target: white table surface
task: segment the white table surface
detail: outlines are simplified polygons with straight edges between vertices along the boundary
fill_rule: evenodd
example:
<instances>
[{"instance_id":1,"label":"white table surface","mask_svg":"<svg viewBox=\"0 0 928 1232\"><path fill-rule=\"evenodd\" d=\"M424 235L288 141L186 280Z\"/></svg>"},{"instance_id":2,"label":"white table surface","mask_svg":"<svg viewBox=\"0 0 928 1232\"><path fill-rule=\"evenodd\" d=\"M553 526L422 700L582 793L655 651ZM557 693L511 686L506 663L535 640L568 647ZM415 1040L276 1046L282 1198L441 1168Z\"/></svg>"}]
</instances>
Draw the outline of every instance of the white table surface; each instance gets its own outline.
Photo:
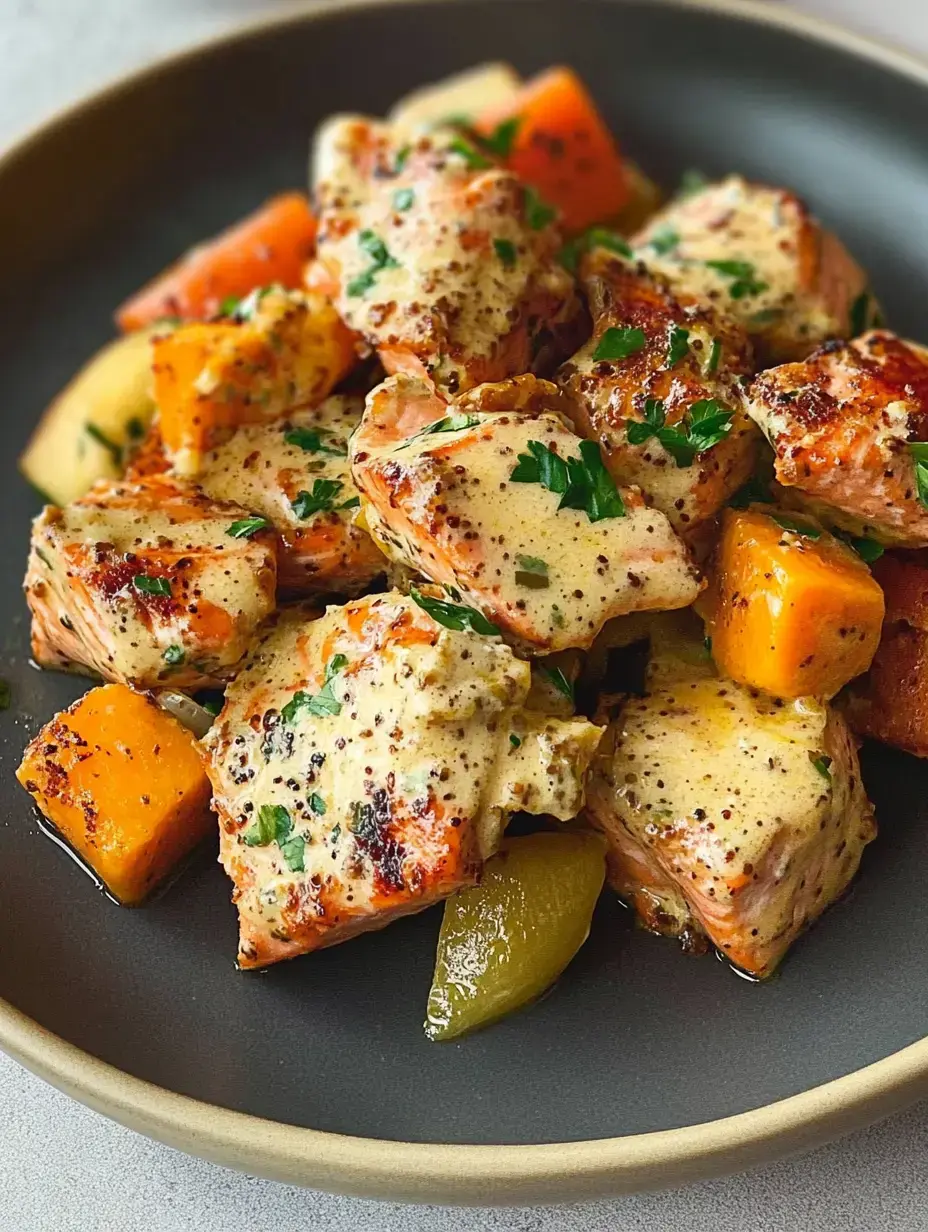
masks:
<instances>
[{"instance_id":1,"label":"white table surface","mask_svg":"<svg viewBox=\"0 0 928 1232\"><path fill-rule=\"evenodd\" d=\"M646 1195L580 1206L476 1212L434 1207L413 1208L334 1197L239 1175L189 1157L128 1131L71 1101L0 1054L0 1228L5 1232L288 1232L317 1229L332 1232L608 1232L857 1232L925 1232L928 1228L928 1104L802 1158L746 1174L661 1195ZM0 148L27 125L113 76L179 46L264 11L286 10L286 0L0 0ZM928 53L928 5L919 0L803 0L806 9Z\"/></svg>"}]
</instances>

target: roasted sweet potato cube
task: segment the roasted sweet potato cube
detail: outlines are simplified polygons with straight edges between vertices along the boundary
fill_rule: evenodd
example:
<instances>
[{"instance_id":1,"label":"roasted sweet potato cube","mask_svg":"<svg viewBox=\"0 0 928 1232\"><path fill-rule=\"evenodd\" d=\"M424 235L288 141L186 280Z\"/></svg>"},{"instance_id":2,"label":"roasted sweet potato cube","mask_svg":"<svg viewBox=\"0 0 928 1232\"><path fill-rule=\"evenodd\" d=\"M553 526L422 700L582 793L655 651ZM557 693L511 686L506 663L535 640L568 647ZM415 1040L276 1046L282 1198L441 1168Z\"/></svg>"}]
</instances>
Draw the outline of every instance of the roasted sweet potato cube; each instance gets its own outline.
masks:
<instances>
[{"instance_id":1,"label":"roasted sweet potato cube","mask_svg":"<svg viewBox=\"0 0 928 1232\"><path fill-rule=\"evenodd\" d=\"M119 901L128 905L140 903L185 855L208 834L214 823L209 810L211 791L197 742L190 732L147 696L118 683L95 688L45 725L29 745L16 775L44 814L92 868Z\"/></svg>"},{"instance_id":2,"label":"roasted sweet potato cube","mask_svg":"<svg viewBox=\"0 0 928 1232\"><path fill-rule=\"evenodd\" d=\"M868 669L879 642L884 610L883 593L861 558L849 547L811 521L758 505L742 511L726 510L705 609L713 656L721 672L737 681L781 697L832 697L849 681Z\"/></svg>"}]
</instances>

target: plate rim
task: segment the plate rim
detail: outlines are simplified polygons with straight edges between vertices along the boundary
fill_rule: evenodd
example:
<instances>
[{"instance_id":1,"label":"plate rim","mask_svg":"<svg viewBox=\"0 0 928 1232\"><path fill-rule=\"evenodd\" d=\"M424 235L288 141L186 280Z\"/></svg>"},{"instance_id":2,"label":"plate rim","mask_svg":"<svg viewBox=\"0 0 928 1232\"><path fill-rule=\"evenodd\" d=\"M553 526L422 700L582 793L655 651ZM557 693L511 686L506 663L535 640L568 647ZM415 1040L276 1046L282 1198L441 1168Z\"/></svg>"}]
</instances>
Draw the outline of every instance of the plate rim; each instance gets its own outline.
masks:
<instances>
[{"instance_id":1,"label":"plate rim","mask_svg":"<svg viewBox=\"0 0 928 1232\"><path fill-rule=\"evenodd\" d=\"M747 1112L670 1130L562 1143L490 1145L426 1143L355 1137L272 1121L188 1097L133 1076L67 1042L0 997L0 1049L65 1094L128 1127L188 1153L254 1175L352 1195L411 1202L492 1205L571 1201L678 1185L767 1162L818 1145L896 1112L928 1094L928 1036L852 1073ZM422 3L437 5L457 0L301 0L283 13L269 14L188 44L139 68L117 76L92 93L53 110L0 152L0 192L5 174L20 159L66 125L177 66L269 31L323 19L337 13ZM670 7L714 13L739 21L777 28L843 51L928 87L928 62L891 44L765 0L649 0ZM606 0L619 6L629 0Z\"/></svg>"}]
</instances>

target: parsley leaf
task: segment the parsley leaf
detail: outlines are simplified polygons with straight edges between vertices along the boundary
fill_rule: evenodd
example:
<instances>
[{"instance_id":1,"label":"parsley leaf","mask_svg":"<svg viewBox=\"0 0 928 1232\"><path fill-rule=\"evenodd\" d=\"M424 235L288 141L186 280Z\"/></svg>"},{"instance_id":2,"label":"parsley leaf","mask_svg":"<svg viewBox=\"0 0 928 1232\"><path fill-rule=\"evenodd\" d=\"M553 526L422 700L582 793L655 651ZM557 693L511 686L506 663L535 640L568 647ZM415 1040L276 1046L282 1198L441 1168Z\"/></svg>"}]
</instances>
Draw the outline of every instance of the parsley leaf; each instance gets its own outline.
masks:
<instances>
[{"instance_id":1,"label":"parsley leaf","mask_svg":"<svg viewBox=\"0 0 928 1232\"><path fill-rule=\"evenodd\" d=\"M180 645L171 645L165 651L163 655L164 661L169 665L173 666L183 664L185 659L185 651Z\"/></svg>"},{"instance_id":2,"label":"parsley leaf","mask_svg":"<svg viewBox=\"0 0 928 1232\"><path fill-rule=\"evenodd\" d=\"M507 269L511 269L515 266L517 259L517 250L515 244L508 240L499 238L493 239L493 247L497 256Z\"/></svg>"},{"instance_id":3,"label":"parsley leaf","mask_svg":"<svg viewBox=\"0 0 928 1232\"><path fill-rule=\"evenodd\" d=\"M811 524L793 518L780 513L769 515L775 523L785 530L813 540L819 539L822 533L821 529Z\"/></svg>"},{"instance_id":4,"label":"parsley leaf","mask_svg":"<svg viewBox=\"0 0 928 1232\"><path fill-rule=\"evenodd\" d=\"M475 426L481 422L480 416L466 413L452 413L430 424L408 439L411 440L426 435L453 432L469 428Z\"/></svg>"},{"instance_id":5,"label":"parsley leaf","mask_svg":"<svg viewBox=\"0 0 928 1232\"><path fill-rule=\"evenodd\" d=\"M654 436L673 458L679 468L691 466L697 454L705 452L725 438L730 430L733 413L727 410L715 399L700 400L691 405L675 427L666 426L666 412L664 402L649 398L645 404L643 421L628 421L627 434L630 445L641 445Z\"/></svg>"},{"instance_id":6,"label":"parsley leaf","mask_svg":"<svg viewBox=\"0 0 928 1232\"><path fill-rule=\"evenodd\" d=\"M866 536L860 537L852 535L839 529L833 529L832 533L850 548L867 564L871 564L882 556L885 550L882 544L873 539Z\"/></svg>"},{"instance_id":7,"label":"parsley leaf","mask_svg":"<svg viewBox=\"0 0 928 1232\"><path fill-rule=\"evenodd\" d=\"M412 145L406 144L398 149L395 156L394 163L394 173L399 174L403 169L412 151Z\"/></svg>"},{"instance_id":8,"label":"parsley leaf","mask_svg":"<svg viewBox=\"0 0 928 1232\"><path fill-rule=\"evenodd\" d=\"M542 199L532 187L526 186L524 192L524 205L526 222L531 229L537 231L542 229L557 218L557 210Z\"/></svg>"},{"instance_id":9,"label":"parsley leaf","mask_svg":"<svg viewBox=\"0 0 928 1232\"><path fill-rule=\"evenodd\" d=\"M670 331L666 361L667 367L673 367L687 356L689 349L689 331L681 326L675 324Z\"/></svg>"},{"instance_id":10,"label":"parsley leaf","mask_svg":"<svg viewBox=\"0 0 928 1232\"><path fill-rule=\"evenodd\" d=\"M522 743L522 739L518 736L513 733L510 733L509 738L510 745L515 749L521 747Z\"/></svg>"},{"instance_id":11,"label":"parsley leaf","mask_svg":"<svg viewBox=\"0 0 928 1232\"><path fill-rule=\"evenodd\" d=\"M172 593L170 580L162 577L153 577L145 575L136 575L133 579L133 586L138 593L154 596L170 597Z\"/></svg>"},{"instance_id":12,"label":"parsley leaf","mask_svg":"<svg viewBox=\"0 0 928 1232\"><path fill-rule=\"evenodd\" d=\"M871 315L870 311L871 297L868 291L864 290L850 305L849 314L850 331L852 336L857 336L865 332L870 321Z\"/></svg>"},{"instance_id":13,"label":"parsley leaf","mask_svg":"<svg viewBox=\"0 0 928 1232\"><path fill-rule=\"evenodd\" d=\"M541 667L541 672L549 681L553 686L573 703L575 700L574 689L571 683L560 668L551 668Z\"/></svg>"},{"instance_id":14,"label":"parsley leaf","mask_svg":"<svg viewBox=\"0 0 928 1232\"><path fill-rule=\"evenodd\" d=\"M625 508L621 496L603 462L599 446L590 440L579 442L580 458L572 457L565 460L538 441L528 441L529 454L519 454L517 464L509 478L514 482L537 483L562 497L557 509L571 508L585 511L592 522L608 518L625 516Z\"/></svg>"},{"instance_id":15,"label":"parsley leaf","mask_svg":"<svg viewBox=\"0 0 928 1232\"><path fill-rule=\"evenodd\" d=\"M402 212L409 210L413 205L415 198L415 194L413 189L409 187L405 187L396 190L393 195L393 206L395 210Z\"/></svg>"},{"instance_id":16,"label":"parsley leaf","mask_svg":"<svg viewBox=\"0 0 928 1232\"><path fill-rule=\"evenodd\" d=\"M923 507L928 508L928 442L911 442L908 449L914 460L917 491L918 498Z\"/></svg>"},{"instance_id":17,"label":"parsley leaf","mask_svg":"<svg viewBox=\"0 0 928 1232\"><path fill-rule=\"evenodd\" d=\"M513 116L499 123L492 133L482 138L481 143L484 147L501 159L505 159L511 153L514 141L522 121L521 116Z\"/></svg>"},{"instance_id":18,"label":"parsley leaf","mask_svg":"<svg viewBox=\"0 0 928 1232\"><path fill-rule=\"evenodd\" d=\"M516 584L535 589L547 588L549 584L548 565L542 558L517 554L515 559L517 567L515 574Z\"/></svg>"},{"instance_id":19,"label":"parsley leaf","mask_svg":"<svg viewBox=\"0 0 928 1232\"><path fill-rule=\"evenodd\" d=\"M348 661L344 654L335 654L326 665L323 688L315 695L309 694L302 690L298 690L290 701L281 708L281 719L287 723L292 723L303 710L317 717L340 715L342 705L334 696L332 684L336 676L344 669Z\"/></svg>"},{"instance_id":20,"label":"parsley leaf","mask_svg":"<svg viewBox=\"0 0 928 1232\"><path fill-rule=\"evenodd\" d=\"M659 255L666 255L679 245L680 239L679 234L667 225L658 229L646 243Z\"/></svg>"},{"instance_id":21,"label":"parsley leaf","mask_svg":"<svg viewBox=\"0 0 928 1232\"><path fill-rule=\"evenodd\" d=\"M757 295L770 288L769 284L758 279L755 266L749 262L734 260L710 260L705 262L706 266L730 279L729 293L733 299L739 299L753 295Z\"/></svg>"},{"instance_id":22,"label":"parsley leaf","mask_svg":"<svg viewBox=\"0 0 928 1232\"><path fill-rule=\"evenodd\" d=\"M477 609L461 604L450 603L424 594L416 587L411 587L409 593L414 602L438 623L447 628L458 631L469 631L484 635L496 635L500 633L499 627L490 621Z\"/></svg>"},{"instance_id":23,"label":"parsley leaf","mask_svg":"<svg viewBox=\"0 0 928 1232\"><path fill-rule=\"evenodd\" d=\"M823 777L830 781L832 777L831 767L832 763L832 758L825 755L813 755L810 751L809 756L813 766Z\"/></svg>"},{"instance_id":24,"label":"parsley leaf","mask_svg":"<svg viewBox=\"0 0 928 1232\"><path fill-rule=\"evenodd\" d=\"M366 229L358 233L358 245L371 259L371 266L348 283L346 290L349 297L361 296L374 285L377 275L381 270L398 267L399 263L391 256L382 239L372 231Z\"/></svg>"},{"instance_id":25,"label":"parsley leaf","mask_svg":"<svg viewBox=\"0 0 928 1232\"><path fill-rule=\"evenodd\" d=\"M320 512L331 512L335 510L335 500L341 492L344 484L337 480L315 479L311 493L305 489L300 491L291 503L291 508L296 517L304 520Z\"/></svg>"},{"instance_id":26,"label":"parsley leaf","mask_svg":"<svg viewBox=\"0 0 928 1232\"><path fill-rule=\"evenodd\" d=\"M249 538L259 531L267 528L270 524L267 518L256 515L248 518L235 521L226 530L227 535L237 538Z\"/></svg>"},{"instance_id":27,"label":"parsley leaf","mask_svg":"<svg viewBox=\"0 0 928 1232\"><path fill-rule=\"evenodd\" d=\"M292 872L305 872L305 847L306 841L303 835L298 835L280 844L281 853L288 868Z\"/></svg>"},{"instance_id":28,"label":"parsley leaf","mask_svg":"<svg viewBox=\"0 0 928 1232\"><path fill-rule=\"evenodd\" d=\"M643 349L647 344L647 337L639 327L610 327L604 331L593 353L593 359L597 361L604 360L622 360Z\"/></svg>"},{"instance_id":29,"label":"parsley leaf","mask_svg":"<svg viewBox=\"0 0 928 1232\"><path fill-rule=\"evenodd\" d=\"M267 846L274 842L283 843L289 838L293 827L292 819L285 806L264 804L260 806L257 820L243 832L243 841L250 846Z\"/></svg>"},{"instance_id":30,"label":"parsley leaf","mask_svg":"<svg viewBox=\"0 0 928 1232\"><path fill-rule=\"evenodd\" d=\"M562 248L559 254L559 260L571 273L576 274L579 262L581 256L597 247L601 247L629 259L633 256L632 249L621 235L606 228L594 226L567 242Z\"/></svg>"},{"instance_id":31,"label":"parsley leaf","mask_svg":"<svg viewBox=\"0 0 928 1232\"><path fill-rule=\"evenodd\" d=\"M241 301L241 297L236 295L230 295L223 298L220 303L218 311L220 316L228 317L234 315Z\"/></svg>"},{"instance_id":32,"label":"parsley leaf","mask_svg":"<svg viewBox=\"0 0 928 1232\"><path fill-rule=\"evenodd\" d=\"M488 159L470 142L462 136L458 135L449 142L448 151L463 158L469 170L481 170L491 168L494 164Z\"/></svg>"},{"instance_id":33,"label":"parsley leaf","mask_svg":"<svg viewBox=\"0 0 928 1232\"><path fill-rule=\"evenodd\" d=\"M88 436L99 444L110 453L115 465L121 466L123 459L123 448L112 440L96 425L87 420L84 425L84 429Z\"/></svg>"},{"instance_id":34,"label":"parsley leaf","mask_svg":"<svg viewBox=\"0 0 928 1232\"><path fill-rule=\"evenodd\" d=\"M326 429L297 427L287 430L284 434L284 439L286 443L299 448L306 452L321 453L341 457L347 457L347 449L326 445L322 439L323 434L329 435Z\"/></svg>"},{"instance_id":35,"label":"parsley leaf","mask_svg":"<svg viewBox=\"0 0 928 1232\"><path fill-rule=\"evenodd\" d=\"M327 812L325 801L319 793L314 792L310 795L308 803L311 810L317 815L323 815Z\"/></svg>"},{"instance_id":36,"label":"parsley leaf","mask_svg":"<svg viewBox=\"0 0 928 1232\"><path fill-rule=\"evenodd\" d=\"M714 339L709 354L705 369L706 374L713 374L718 368L722 350L722 344L718 339Z\"/></svg>"}]
</instances>

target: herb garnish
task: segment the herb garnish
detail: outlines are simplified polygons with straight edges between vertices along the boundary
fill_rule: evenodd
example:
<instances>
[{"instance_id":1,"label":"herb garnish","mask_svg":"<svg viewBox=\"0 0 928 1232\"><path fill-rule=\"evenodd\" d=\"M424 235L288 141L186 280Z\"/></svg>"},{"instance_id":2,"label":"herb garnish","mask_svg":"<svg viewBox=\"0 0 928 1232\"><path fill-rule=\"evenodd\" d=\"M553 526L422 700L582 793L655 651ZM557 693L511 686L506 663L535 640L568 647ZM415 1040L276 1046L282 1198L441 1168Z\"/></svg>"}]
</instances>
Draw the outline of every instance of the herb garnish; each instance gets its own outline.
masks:
<instances>
[{"instance_id":1,"label":"herb garnish","mask_svg":"<svg viewBox=\"0 0 928 1232\"><path fill-rule=\"evenodd\" d=\"M915 473L918 499L923 506L928 509L928 442L911 442L908 447L915 464Z\"/></svg>"},{"instance_id":2,"label":"herb garnish","mask_svg":"<svg viewBox=\"0 0 928 1232\"><path fill-rule=\"evenodd\" d=\"M629 444L641 445L654 436L673 458L678 468L691 466L697 455L715 446L729 434L734 413L727 410L715 399L700 400L691 405L676 426L667 428L665 406L662 400L648 399L645 404L643 421L628 421L627 432Z\"/></svg>"},{"instance_id":3,"label":"herb garnish","mask_svg":"<svg viewBox=\"0 0 928 1232\"><path fill-rule=\"evenodd\" d=\"M639 327L610 327L604 331L593 353L594 361L609 360L622 360L643 349L647 344L647 337Z\"/></svg>"},{"instance_id":4,"label":"herb garnish","mask_svg":"<svg viewBox=\"0 0 928 1232\"><path fill-rule=\"evenodd\" d=\"M557 217L557 210L542 199L532 187L526 186L524 190L524 204L526 221L531 230L540 231Z\"/></svg>"},{"instance_id":5,"label":"herb garnish","mask_svg":"<svg viewBox=\"0 0 928 1232\"><path fill-rule=\"evenodd\" d=\"M673 367L686 357L689 350L689 331L683 327L675 324L670 331L666 361L667 367Z\"/></svg>"},{"instance_id":6,"label":"herb garnish","mask_svg":"<svg viewBox=\"0 0 928 1232\"><path fill-rule=\"evenodd\" d=\"M553 686L573 703L575 702L574 687L564 674L560 668L549 668L541 666L540 670Z\"/></svg>"},{"instance_id":7,"label":"herb garnish","mask_svg":"<svg viewBox=\"0 0 928 1232\"><path fill-rule=\"evenodd\" d=\"M478 425L481 421L480 416L466 413L452 413L431 423L407 439L412 440L422 436L452 432L466 429Z\"/></svg>"},{"instance_id":8,"label":"herb garnish","mask_svg":"<svg viewBox=\"0 0 928 1232\"><path fill-rule=\"evenodd\" d=\"M515 266L517 259L517 250L515 244L507 239L495 238L493 241L493 247L496 254L506 269L511 269Z\"/></svg>"},{"instance_id":9,"label":"herb garnish","mask_svg":"<svg viewBox=\"0 0 928 1232\"><path fill-rule=\"evenodd\" d=\"M393 195L393 206L395 210L402 212L409 210L413 204L415 199L415 194L413 189L409 187L405 187L396 190Z\"/></svg>"},{"instance_id":10,"label":"herb garnish","mask_svg":"<svg viewBox=\"0 0 928 1232\"><path fill-rule=\"evenodd\" d=\"M169 665L174 666L183 664L185 660L185 651L180 645L171 645L165 651L163 655L164 661Z\"/></svg>"},{"instance_id":11,"label":"herb garnish","mask_svg":"<svg viewBox=\"0 0 928 1232\"><path fill-rule=\"evenodd\" d=\"M549 584L548 564L541 558L519 554L515 557L517 568L515 574L516 584L529 588L536 589L547 588Z\"/></svg>"},{"instance_id":12,"label":"herb garnish","mask_svg":"<svg viewBox=\"0 0 928 1232\"><path fill-rule=\"evenodd\" d=\"M698 193L708 186L710 180L700 169L690 168L683 171L676 195L678 199L685 199Z\"/></svg>"},{"instance_id":13,"label":"herb garnish","mask_svg":"<svg viewBox=\"0 0 928 1232\"><path fill-rule=\"evenodd\" d=\"M831 767L833 758L825 755L813 755L810 751L809 756L813 766L823 777L830 781L832 777Z\"/></svg>"},{"instance_id":14,"label":"herb garnish","mask_svg":"<svg viewBox=\"0 0 928 1232\"><path fill-rule=\"evenodd\" d=\"M347 457L347 449L324 444L321 436L328 433L327 429L300 427L288 429L284 434L284 441L307 452L321 453L341 457Z\"/></svg>"},{"instance_id":15,"label":"herb garnish","mask_svg":"<svg viewBox=\"0 0 928 1232\"><path fill-rule=\"evenodd\" d=\"M224 699L208 699L202 702L202 707L209 713L214 716L218 716L224 704Z\"/></svg>"},{"instance_id":16,"label":"herb garnish","mask_svg":"<svg viewBox=\"0 0 928 1232\"><path fill-rule=\"evenodd\" d=\"M755 266L749 262L734 260L710 260L705 262L706 266L732 280L729 287L729 293L733 299L739 299L753 295L758 295L769 288L769 284L758 279Z\"/></svg>"},{"instance_id":17,"label":"herb garnish","mask_svg":"<svg viewBox=\"0 0 928 1232\"><path fill-rule=\"evenodd\" d=\"M706 374L712 374L717 370L721 356L722 348L722 344L718 339L714 339L709 354L705 370Z\"/></svg>"},{"instance_id":18,"label":"herb garnish","mask_svg":"<svg viewBox=\"0 0 928 1232\"><path fill-rule=\"evenodd\" d=\"M339 504L334 503L344 487L343 481L322 479L315 479L311 492L302 489L291 502L291 508L296 517L305 520L317 513L338 511L359 507L359 497L353 497Z\"/></svg>"},{"instance_id":19,"label":"herb garnish","mask_svg":"<svg viewBox=\"0 0 928 1232\"><path fill-rule=\"evenodd\" d=\"M232 314L239 323L243 323L252 319L257 311L261 303L269 294L274 293L287 294L286 290L280 283L273 283L263 287L256 288L237 302L233 310ZM227 302L231 302L231 296Z\"/></svg>"},{"instance_id":20,"label":"herb garnish","mask_svg":"<svg viewBox=\"0 0 928 1232\"><path fill-rule=\"evenodd\" d=\"M383 241L372 230L362 230L358 236L358 245L371 258L371 266L348 283L346 290L349 297L361 296L374 285L378 273L384 269L397 268L399 264L390 254Z\"/></svg>"},{"instance_id":21,"label":"herb garnish","mask_svg":"<svg viewBox=\"0 0 928 1232\"><path fill-rule=\"evenodd\" d=\"M270 525L268 519L262 516L256 515L247 518L238 520L229 525L226 532L229 536L236 538L249 538Z\"/></svg>"},{"instance_id":22,"label":"herb garnish","mask_svg":"<svg viewBox=\"0 0 928 1232\"><path fill-rule=\"evenodd\" d=\"M87 434L110 453L115 465L120 466L123 460L123 448L112 440L96 425L87 420L84 425L84 429Z\"/></svg>"},{"instance_id":23,"label":"herb garnish","mask_svg":"<svg viewBox=\"0 0 928 1232\"><path fill-rule=\"evenodd\" d=\"M658 229L655 233L647 242L648 246L654 249L658 255L665 255L669 253L679 245L680 239L679 234L667 225Z\"/></svg>"},{"instance_id":24,"label":"herb garnish","mask_svg":"<svg viewBox=\"0 0 928 1232\"><path fill-rule=\"evenodd\" d=\"M499 123L492 133L481 138L481 144L492 153L504 160L511 153L514 141L522 121L521 116L513 116Z\"/></svg>"},{"instance_id":25,"label":"herb garnish","mask_svg":"<svg viewBox=\"0 0 928 1232\"><path fill-rule=\"evenodd\" d=\"M298 690L290 701L281 708L281 719L287 723L293 722L303 709L317 717L340 715L342 705L335 697L331 686L334 680L349 662L344 654L335 654L326 665L323 686L317 695L309 694L303 690Z\"/></svg>"},{"instance_id":26,"label":"herb garnish","mask_svg":"<svg viewBox=\"0 0 928 1232\"><path fill-rule=\"evenodd\" d=\"M833 529L832 533L850 548L867 564L871 564L882 556L885 550L882 544L873 539L866 536L859 537L838 529Z\"/></svg>"},{"instance_id":27,"label":"herb garnish","mask_svg":"<svg viewBox=\"0 0 928 1232\"><path fill-rule=\"evenodd\" d=\"M458 135L452 139L448 146L448 150L464 159L469 170L481 170L491 168L494 164L488 159L472 144L462 136Z\"/></svg>"},{"instance_id":28,"label":"herb garnish","mask_svg":"<svg viewBox=\"0 0 928 1232\"><path fill-rule=\"evenodd\" d=\"M509 738L510 745L515 749L521 747L522 739L518 736L513 733L510 733Z\"/></svg>"},{"instance_id":29,"label":"herb garnish","mask_svg":"<svg viewBox=\"0 0 928 1232\"><path fill-rule=\"evenodd\" d=\"M811 524L805 523L780 513L771 513L770 517L775 523L785 530L813 540L819 539L822 534L821 529Z\"/></svg>"},{"instance_id":30,"label":"herb garnish","mask_svg":"<svg viewBox=\"0 0 928 1232\"><path fill-rule=\"evenodd\" d=\"M490 621L477 609L461 604L447 602L425 594L416 587L411 587L409 593L414 602L438 623L447 628L458 631L471 631L478 634L490 636L500 634L500 628Z\"/></svg>"},{"instance_id":31,"label":"herb garnish","mask_svg":"<svg viewBox=\"0 0 928 1232\"><path fill-rule=\"evenodd\" d=\"M550 491L562 495L557 510L568 508L585 511L591 522L625 515L624 502L604 464L598 444L584 440L579 443L580 457L562 458L539 441L528 441L529 454L519 454L517 465L509 477L513 482L538 483Z\"/></svg>"},{"instance_id":32,"label":"herb garnish","mask_svg":"<svg viewBox=\"0 0 928 1232\"><path fill-rule=\"evenodd\" d=\"M628 243L617 233L601 227L591 227L565 244L559 254L559 260L570 272L576 274L580 257L598 246L627 258L634 256Z\"/></svg>"},{"instance_id":33,"label":"herb garnish","mask_svg":"<svg viewBox=\"0 0 928 1232\"><path fill-rule=\"evenodd\" d=\"M868 290L864 290L850 305L849 314L850 331L852 336L856 336L866 331L869 327L878 328L883 322L882 315L877 304Z\"/></svg>"},{"instance_id":34,"label":"herb garnish","mask_svg":"<svg viewBox=\"0 0 928 1232\"><path fill-rule=\"evenodd\" d=\"M313 792L309 797L308 803L310 808L315 814L320 816L326 814L326 804L324 799L319 793Z\"/></svg>"},{"instance_id":35,"label":"herb garnish","mask_svg":"<svg viewBox=\"0 0 928 1232\"><path fill-rule=\"evenodd\" d=\"M292 836L293 824L289 811L283 805L262 805L259 810L258 819L243 834L243 841L250 846L266 846L276 842L289 869L293 872L304 872L305 838L300 835Z\"/></svg>"},{"instance_id":36,"label":"herb garnish","mask_svg":"<svg viewBox=\"0 0 928 1232\"><path fill-rule=\"evenodd\" d=\"M142 594L157 596L170 597L172 593L171 584L168 578L137 575L133 579L133 585L136 591Z\"/></svg>"},{"instance_id":37,"label":"herb garnish","mask_svg":"<svg viewBox=\"0 0 928 1232\"><path fill-rule=\"evenodd\" d=\"M222 299L219 305L219 315L227 317L231 316L235 314L241 302L241 297L236 295L229 295Z\"/></svg>"},{"instance_id":38,"label":"herb garnish","mask_svg":"<svg viewBox=\"0 0 928 1232\"><path fill-rule=\"evenodd\" d=\"M412 151L412 145L406 144L397 151L394 161L394 173L399 174L403 169Z\"/></svg>"}]
</instances>

